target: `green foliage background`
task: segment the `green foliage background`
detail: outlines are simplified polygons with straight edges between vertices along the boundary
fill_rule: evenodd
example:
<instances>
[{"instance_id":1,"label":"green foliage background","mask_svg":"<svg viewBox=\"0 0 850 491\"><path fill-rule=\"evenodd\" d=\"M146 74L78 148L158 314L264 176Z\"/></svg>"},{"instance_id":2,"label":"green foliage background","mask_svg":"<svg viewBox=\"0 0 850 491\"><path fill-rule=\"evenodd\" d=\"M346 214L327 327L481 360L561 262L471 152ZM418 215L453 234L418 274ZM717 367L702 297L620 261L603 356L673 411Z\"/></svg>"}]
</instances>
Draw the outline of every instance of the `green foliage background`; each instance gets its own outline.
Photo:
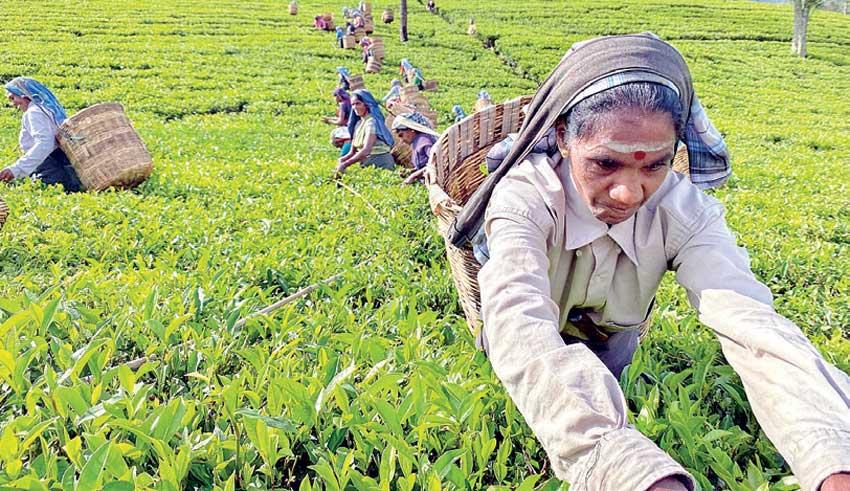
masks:
<instances>
[{"instance_id":1,"label":"green foliage background","mask_svg":"<svg viewBox=\"0 0 850 491\"><path fill-rule=\"evenodd\" d=\"M69 195L29 183L0 188L13 214L0 236L0 484L3 489L121 490L130 489L567 489L551 477L544 454L482 356L474 349L462 318L423 188L403 187L392 173L356 169L345 177L353 192L329 181L336 157L319 116L333 112L334 67L345 64L360 73L357 52L336 50L331 35L311 29L312 15L342 8L338 2L301 2L299 16L289 16L284 1L91 1L72 3L50 0L24 15L0 17L0 80L32 75L51 87L71 113L103 100L123 103L156 160L155 175L135 191ZM791 8L740 1L663 2L648 0L512 1L440 0L438 17L411 1L410 43L400 45L393 26L377 26L387 45L387 68L408 57L441 86L430 98L446 126L453 103L470 108L480 87L500 100L531 92L573 42L596 35L652 30L679 46L691 65L699 95L733 151L735 177L714 195L727 205L729 223L750 253L754 271L776 294L776 307L805 330L831 362L850 371L850 203L845 188L850 181L850 18L819 11L810 24L809 60L790 56ZM796 489L789 470L754 421L739 380L725 362L711 333L697 322L681 290L668 280L662 288L652 331L623 381L635 424L694 473L703 489ZM341 272L341 278L269 318L256 318L239 330L235 320L309 284ZM9 107L0 111L0 159L15 160L20 116ZM389 68L365 81L380 96L395 73ZM142 355L154 359L136 373L115 366ZM477 21L478 37L464 34L469 16Z\"/></svg>"}]
</instances>

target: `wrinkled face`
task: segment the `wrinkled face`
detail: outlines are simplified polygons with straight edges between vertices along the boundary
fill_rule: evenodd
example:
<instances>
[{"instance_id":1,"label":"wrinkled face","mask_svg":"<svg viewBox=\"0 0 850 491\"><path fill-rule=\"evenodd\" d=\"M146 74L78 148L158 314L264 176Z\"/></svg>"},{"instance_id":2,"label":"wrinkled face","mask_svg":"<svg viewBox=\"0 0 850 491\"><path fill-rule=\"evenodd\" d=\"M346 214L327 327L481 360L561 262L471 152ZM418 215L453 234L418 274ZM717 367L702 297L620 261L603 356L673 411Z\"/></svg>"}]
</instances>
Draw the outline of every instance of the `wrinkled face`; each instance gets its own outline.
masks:
<instances>
[{"instance_id":1,"label":"wrinkled face","mask_svg":"<svg viewBox=\"0 0 850 491\"><path fill-rule=\"evenodd\" d=\"M27 97L21 97L11 93L12 92L7 92L6 95L7 99L10 101L11 105L22 111L26 111L29 105L30 101Z\"/></svg>"},{"instance_id":2,"label":"wrinkled face","mask_svg":"<svg viewBox=\"0 0 850 491\"><path fill-rule=\"evenodd\" d=\"M592 130L592 134L565 143L565 124L559 121L557 129L559 147L569 152L572 179L579 193L595 217L602 222L613 225L627 220L646 202L659 187L665 178L674 155L676 136L671 115L664 113L647 113L628 109L603 116L602 123Z\"/></svg>"},{"instance_id":3,"label":"wrinkled face","mask_svg":"<svg viewBox=\"0 0 850 491\"><path fill-rule=\"evenodd\" d=\"M368 112L368 107L360 99L355 97L356 98L352 98L352 107L356 115L360 117L364 117Z\"/></svg>"},{"instance_id":4,"label":"wrinkled face","mask_svg":"<svg viewBox=\"0 0 850 491\"><path fill-rule=\"evenodd\" d=\"M408 144L412 144L415 137L415 131L410 129L397 129L396 132L400 139Z\"/></svg>"}]
</instances>

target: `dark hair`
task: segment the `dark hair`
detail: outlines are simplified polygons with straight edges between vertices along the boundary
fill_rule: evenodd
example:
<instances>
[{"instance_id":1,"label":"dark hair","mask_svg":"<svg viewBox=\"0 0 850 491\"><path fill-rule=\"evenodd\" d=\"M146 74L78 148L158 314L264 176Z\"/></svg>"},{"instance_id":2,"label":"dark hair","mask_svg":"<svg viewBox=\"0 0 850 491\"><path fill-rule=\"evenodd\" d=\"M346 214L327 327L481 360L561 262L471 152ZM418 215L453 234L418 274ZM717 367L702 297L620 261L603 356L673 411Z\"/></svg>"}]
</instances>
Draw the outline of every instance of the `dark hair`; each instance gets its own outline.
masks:
<instances>
[{"instance_id":1,"label":"dark hair","mask_svg":"<svg viewBox=\"0 0 850 491\"><path fill-rule=\"evenodd\" d=\"M593 95L579 102L565 116L567 141L583 138L590 134L597 128L608 113L624 109L634 109L648 113L666 113L671 116L676 134L679 139L683 139L684 129L682 118L683 108L675 91L668 87L660 84L648 82L637 82L620 85Z\"/></svg>"}]
</instances>

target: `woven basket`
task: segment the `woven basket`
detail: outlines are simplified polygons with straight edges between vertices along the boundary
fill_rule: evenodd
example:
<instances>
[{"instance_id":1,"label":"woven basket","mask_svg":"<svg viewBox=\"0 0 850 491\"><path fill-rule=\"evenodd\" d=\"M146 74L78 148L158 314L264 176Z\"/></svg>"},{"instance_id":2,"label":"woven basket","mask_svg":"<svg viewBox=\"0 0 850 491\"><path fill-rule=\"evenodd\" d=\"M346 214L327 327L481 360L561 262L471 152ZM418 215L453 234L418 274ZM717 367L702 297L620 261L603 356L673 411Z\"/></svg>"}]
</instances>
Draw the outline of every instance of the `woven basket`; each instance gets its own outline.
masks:
<instances>
[{"instance_id":1,"label":"woven basket","mask_svg":"<svg viewBox=\"0 0 850 491\"><path fill-rule=\"evenodd\" d=\"M429 109L420 110L421 113L430 121L432 126L435 128L437 127L438 112L435 110L429 108Z\"/></svg>"},{"instance_id":2,"label":"woven basket","mask_svg":"<svg viewBox=\"0 0 850 491\"><path fill-rule=\"evenodd\" d=\"M356 47L356 43L355 36L353 35L344 35L342 39L343 43L343 48L346 49L355 49Z\"/></svg>"},{"instance_id":3,"label":"woven basket","mask_svg":"<svg viewBox=\"0 0 850 491\"><path fill-rule=\"evenodd\" d=\"M370 48L371 55L380 61L382 61L385 55L385 47L382 38L378 37L374 37L372 40L372 44Z\"/></svg>"},{"instance_id":4,"label":"woven basket","mask_svg":"<svg viewBox=\"0 0 850 491\"><path fill-rule=\"evenodd\" d=\"M688 157L687 148L684 144L681 144L674 157L673 163L672 167L673 171L690 176L689 175L689 161Z\"/></svg>"},{"instance_id":5,"label":"woven basket","mask_svg":"<svg viewBox=\"0 0 850 491\"><path fill-rule=\"evenodd\" d=\"M397 164L409 169L413 169L412 151L412 147L399 139L391 149L391 154L394 158Z\"/></svg>"},{"instance_id":6,"label":"woven basket","mask_svg":"<svg viewBox=\"0 0 850 491\"><path fill-rule=\"evenodd\" d=\"M366 20L364 24L364 30L366 34L372 34L374 31L374 21L371 16L367 16Z\"/></svg>"},{"instance_id":7,"label":"woven basket","mask_svg":"<svg viewBox=\"0 0 850 491\"><path fill-rule=\"evenodd\" d=\"M366 36L366 33L364 28L356 28L354 32L354 34L355 40L358 44L362 38Z\"/></svg>"},{"instance_id":8,"label":"woven basket","mask_svg":"<svg viewBox=\"0 0 850 491\"><path fill-rule=\"evenodd\" d=\"M297 15L298 10L297 3L295 2L291 2L289 5L289 11L290 15Z\"/></svg>"},{"instance_id":9,"label":"woven basket","mask_svg":"<svg viewBox=\"0 0 850 491\"><path fill-rule=\"evenodd\" d=\"M150 176L153 168L151 156L138 134L133 128L121 105L116 103L102 103L86 108L65 121L60 127L58 139L60 146L69 159L79 177L84 189L91 191L99 191L110 187L123 188L132 188L144 181Z\"/></svg>"},{"instance_id":10,"label":"woven basket","mask_svg":"<svg viewBox=\"0 0 850 491\"><path fill-rule=\"evenodd\" d=\"M435 80L428 80L424 81L423 86L425 91L436 91L438 87L438 82Z\"/></svg>"},{"instance_id":11,"label":"woven basket","mask_svg":"<svg viewBox=\"0 0 850 491\"><path fill-rule=\"evenodd\" d=\"M365 86L362 75L354 75L349 77L349 82L350 90L352 91L361 89L365 89Z\"/></svg>"},{"instance_id":12,"label":"woven basket","mask_svg":"<svg viewBox=\"0 0 850 491\"><path fill-rule=\"evenodd\" d=\"M327 22L332 22L333 20L333 14L328 12L322 14L322 18Z\"/></svg>"},{"instance_id":13,"label":"woven basket","mask_svg":"<svg viewBox=\"0 0 850 491\"><path fill-rule=\"evenodd\" d=\"M387 8L383 11L382 16L382 22L387 23L392 23L394 19L394 14L392 9L388 8Z\"/></svg>"},{"instance_id":14,"label":"woven basket","mask_svg":"<svg viewBox=\"0 0 850 491\"><path fill-rule=\"evenodd\" d=\"M0 229L1 231L9 215L9 209L5 202L0 197Z\"/></svg>"},{"instance_id":15,"label":"woven basket","mask_svg":"<svg viewBox=\"0 0 850 491\"><path fill-rule=\"evenodd\" d=\"M505 138L510 133L518 131L524 118L521 109L531 101L531 96L525 96L475 113L455 124L443 132L435 144L426 174L431 208L437 218L439 230L444 237L453 220L487 175L482 169L485 163L485 156L492 146ZM469 244L457 249L446 239L445 244L453 278L466 319L471 330L476 336L481 327L480 304L480 292L477 277L480 267Z\"/></svg>"},{"instance_id":16,"label":"woven basket","mask_svg":"<svg viewBox=\"0 0 850 491\"><path fill-rule=\"evenodd\" d=\"M368 73L380 73L382 66L381 61L373 57L369 57L368 61L364 70Z\"/></svg>"}]
</instances>

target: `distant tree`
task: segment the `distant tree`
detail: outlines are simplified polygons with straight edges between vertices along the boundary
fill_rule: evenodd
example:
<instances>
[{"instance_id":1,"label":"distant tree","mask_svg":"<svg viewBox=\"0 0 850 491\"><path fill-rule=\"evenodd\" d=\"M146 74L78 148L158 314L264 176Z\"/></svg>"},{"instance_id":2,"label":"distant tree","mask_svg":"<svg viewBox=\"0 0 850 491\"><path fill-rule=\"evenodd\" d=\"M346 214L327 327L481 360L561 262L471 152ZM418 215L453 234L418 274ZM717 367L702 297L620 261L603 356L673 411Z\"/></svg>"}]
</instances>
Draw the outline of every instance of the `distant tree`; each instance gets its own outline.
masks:
<instances>
[{"instance_id":1,"label":"distant tree","mask_svg":"<svg viewBox=\"0 0 850 491\"><path fill-rule=\"evenodd\" d=\"M807 29L810 15L816 8L825 4L827 0L792 0L794 12L794 23L791 49L793 53L805 58L807 53L806 48Z\"/></svg>"},{"instance_id":2,"label":"distant tree","mask_svg":"<svg viewBox=\"0 0 850 491\"><path fill-rule=\"evenodd\" d=\"M400 0L400 38L402 42L408 41L407 16L407 0Z\"/></svg>"}]
</instances>

